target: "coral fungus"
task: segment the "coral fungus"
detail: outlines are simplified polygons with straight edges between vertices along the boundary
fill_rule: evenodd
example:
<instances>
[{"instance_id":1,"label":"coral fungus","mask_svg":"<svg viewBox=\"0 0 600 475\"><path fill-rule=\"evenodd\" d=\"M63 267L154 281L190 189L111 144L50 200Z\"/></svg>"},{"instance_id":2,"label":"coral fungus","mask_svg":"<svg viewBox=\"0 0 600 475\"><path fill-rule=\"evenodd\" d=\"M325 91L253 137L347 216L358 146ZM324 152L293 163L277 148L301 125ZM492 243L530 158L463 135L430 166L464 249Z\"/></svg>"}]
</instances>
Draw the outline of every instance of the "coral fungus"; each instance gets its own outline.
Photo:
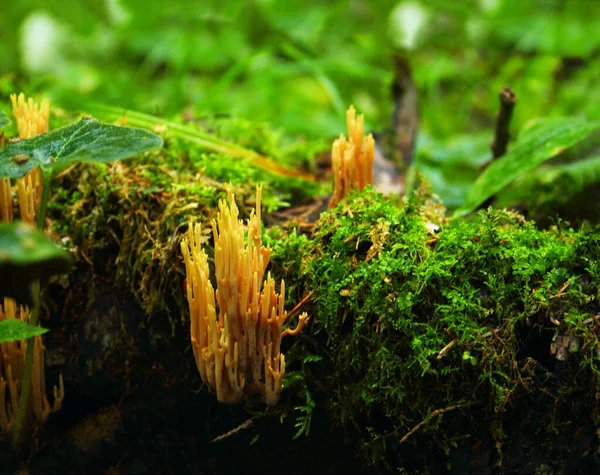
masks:
<instances>
[{"instance_id":1,"label":"coral fungus","mask_svg":"<svg viewBox=\"0 0 600 475\"><path fill-rule=\"evenodd\" d=\"M364 117L361 113L357 117L355 108L350 106L346 114L349 139L342 135L334 141L332 148L332 166L334 177L334 184L332 196L328 208L333 208L353 189L361 190L367 185L373 183L373 167L375 148L375 144L372 133L363 138L364 128Z\"/></svg>"},{"instance_id":2,"label":"coral fungus","mask_svg":"<svg viewBox=\"0 0 600 475\"><path fill-rule=\"evenodd\" d=\"M244 230L231 188L227 188L228 200L220 200L217 218L212 222L215 256L216 292L209 278L208 256L201 246L201 228L199 224L190 225L186 236L180 245L185 260L187 280L187 295L191 317L191 339L197 366L203 380L216 392L218 400L223 403L235 404L248 397L259 396L269 405L273 405L278 401L285 371L285 359L280 350L281 338L286 335L298 333L308 319L306 313L300 315L297 329L282 331L282 326L289 314L284 310L285 284L281 281L279 293L275 291L275 283L269 272L263 285L263 276L269 261L270 249L263 247L260 233L261 213L261 187L257 186L256 209L249 218L247 241L244 241Z\"/></svg>"},{"instance_id":3,"label":"coral fungus","mask_svg":"<svg viewBox=\"0 0 600 475\"><path fill-rule=\"evenodd\" d=\"M0 431L11 432L22 393L28 340L0 343ZM30 400L32 410L38 423L45 423L50 413L59 410L65 394L61 375L58 387L54 387L54 404L50 405L45 393L44 358L44 347L40 335L31 340L34 345L31 373L31 384L32 396ZM43 100L40 107L30 98L27 102L23 93L18 96L12 94L11 98L20 138L26 139L48 131L49 103ZM36 168L21 179L17 180L17 194L21 221L32 226L36 226L36 216L41 196L42 176L40 168ZM13 222L13 191L10 178L0 178L0 221L5 222ZM0 321L6 319L19 319L26 322L30 322L30 309L26 306L18 305L12 298L5 298L0 305Z\"/></svg>"}]
</instances>

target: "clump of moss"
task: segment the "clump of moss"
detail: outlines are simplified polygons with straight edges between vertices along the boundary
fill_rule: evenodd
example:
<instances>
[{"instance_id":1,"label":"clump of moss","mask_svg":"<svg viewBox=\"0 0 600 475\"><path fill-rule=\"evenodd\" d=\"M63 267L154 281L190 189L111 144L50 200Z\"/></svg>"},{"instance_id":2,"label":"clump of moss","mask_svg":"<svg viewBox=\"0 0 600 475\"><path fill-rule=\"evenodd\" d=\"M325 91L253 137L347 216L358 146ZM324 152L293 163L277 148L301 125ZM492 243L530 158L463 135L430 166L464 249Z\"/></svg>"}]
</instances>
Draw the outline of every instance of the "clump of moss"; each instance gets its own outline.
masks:
<instances>
[{"instance_id":1,"label":"clump of moss","mask_svg":"<svg viewBox=\"0 0 600 475\"><path fill-rule=\"evenodd\" d=\"M277 245L273 257L288 282L295 279L299 288L312 291L312 341L307 343L302 366L307 404L300 404L299 429L306 432L315 401L320 401L335 422L346 427L368 463L391 466L406 463L409 451L425 458L433 448L447 454L467 436L485 432L495 440L500 461L506 414L540 392L551 392L554 409L537 421L549 434L568 418L571 393L583 390L591 414L596 406L595 395L600 389L597 301L600 278L600 229L587 226L576 232L562 223L544 232L515 213L499 210L482 211L471 219L447 222L435 237L427 223L430 216L439 216L439 208L431 211L429 196L419 192L399 207L371 189L355 193L331 211L324 213L316 224L310 240L294 233ZM546 383L561 364L560 380L549 387ZM558 408L567 409L562 416Z\"/></svg>"},{"instance_id":2,"label":"clump of moss","mask_svg":"<svg viewBox=\"0 0 600 475\"><path fill-rule=\"evenodd\" d=\"M222 185L231 181L244 219L253 205L255 182L263 182L266 208L270 210L286 206L288 201L301 202L322 191L322 185L298 178L291 179L257 167L247 160L205 151L180 139L170 138L167 133L164 150L137 158L135 164L120 163L97 166L77 165L61 174L49 207L49 215L54 221L54 230L62 238L68 238L79 254L80 260L93 263L95 272L113 277L119 286L132 292L148 315L158 311L165 311L172 315L172 327L176 324L175 317L185 319L187 305L184 300L184 274L178 243L189 222L203 222L208 236L210 229L210 221L215 216L218 200L226 195ZM254 133L250 135L250 126L245 124L247 135L269 145L266 151L274 153L282 138L262 125ZM301 153L292 158L285 149L270 158L290 163L294 160L301 160ZM221 127L219 121L213 121L211 127L220 128L219 137L223 138L225 132L234 130L230 123L236 122L227 118L227 126Z\"/></svg>"}]
</instances>

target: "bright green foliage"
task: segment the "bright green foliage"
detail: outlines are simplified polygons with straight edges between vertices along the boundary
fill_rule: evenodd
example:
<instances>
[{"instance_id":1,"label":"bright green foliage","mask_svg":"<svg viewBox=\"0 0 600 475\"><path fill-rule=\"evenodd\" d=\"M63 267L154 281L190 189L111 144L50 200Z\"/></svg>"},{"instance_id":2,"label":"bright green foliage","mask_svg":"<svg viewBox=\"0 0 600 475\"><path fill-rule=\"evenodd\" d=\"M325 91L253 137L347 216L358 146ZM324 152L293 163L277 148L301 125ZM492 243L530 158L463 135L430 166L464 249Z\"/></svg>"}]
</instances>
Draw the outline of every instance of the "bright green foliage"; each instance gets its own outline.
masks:
<instances>
[{"instance_id":1,"label":"bright green foliage","mask_svg":"<svg viewBox=\"0 0 600 475\"><path fill-rule=\"evenodd\" d=\"M46 90L56 102L78 109L82 97L150 113L171 115L187 109L199 115L218 112L276 124L290 131L311 136L336 135L344 127L343 110L351 102L365 113L370 126L379 131L388 126L391 109L389 87L393 73L392 53L402 47L410 58L419 91L424 130L441 139L489 126L497 107L497 91L510 84L527 105L514 111L516 129L533 116L582 113L599 119L597 84L598 59L591 53L597 49L600 13L595 1L557 2L525 2L518 0L483 2L412 1L426 16L408 49L403 40L415 22L399 21L397 14L404 1L374 0L356 6L340 1L307 3L301 0L250 2L204 2L201 9L191 9L185 0L166 5L158 0L125 0L84 6L77 0L33 0L7 3L0 25L0 42L5 52L4 71L16 71L32 85ZM51 34L38 55L24 51L22 38L41 22ZM589 67L564 67L562 57L590 60Z\"/></svg>"},{"instance_id":2,"label":"bright green foliage","mask_svg":"<svg viewBox=\"0 0 600 475\"><path fill-rule=\"evenodd\" d=\"M205 2L200 10L190 9L187 1L176 1L168 5L157 0L125 0L101 2L85 9L78 0L30 0L26 2L8 2L0 23L0 44L4 53L4 70L17 73L0 75L0 95L8 100L8 94L20 90L43 94L65 110L82 110L90 102L109 104L118 110L135 110L161 117L183 115L198 122L217 114L273 124L297 136L332 139L344 129L344 109L351 103L366 115L367 129L382 133L388 140L394 101L389 92L394 76L394 54L399 53L408 60L417 89L420 119L415 162L450 209L460 207L477 175L477 165L491 140L500 90L509 85L519 98L510 129L514 132L537 117L580 116L590 120L600 120L599 57L593 54L599 45L600 3L591 1L557 2L524 2L520 0L452 2L437 0L414 0L410 2L375 0L354 5L339 0L325 3L298 0L249 2ZM400 14L407 8L424 22ZM47 35L40 41L37 31Z\"/></svg>"},{"instance_id":3,"label":"bright green foliage","mask_svg":"<svg viewBox=\"0 0 600 475\"><path fill-rule=\"evenodd\" d=\"M190 125L183 125L172 121L168 121L154 116L133 111L124 110L118 107L113 107L96 104L86 105L86 109L100 115L107 120L118 120L123 118L129 123L142 127L150 128L158 126L169 130L174 137L180 138L191 142L212 152L224 153L228 153L233 156L246 157L252 156L255 152L243 148L221 140L215 135L198 129Z\"/></svg>"},{"instance_id":4,"label":"bright green foliage","mask_svg":"<svg viewBox=\"0 0 600 475\"><path fill-rule=\"evenodd\" d=\"M23 340L46 333L48 330L38 326L34 326L17 319L6 319L1 321L0 322L0 343Z\"/></svg>"},{"instance_id":5,"label":"bright green foliage","mask_svg":"<svg viewBox=\"0 0 600 475\"><path fill-rule=\"evenodd\" d=\"M5 127L11 123L10 119L8 118L4 112L5 111L0 110L0 129L1 129Z\"/></svg>"},{"instance_id":6,"label":"bright green foliage","mask_svg":"<svg viewBox=\"0 0 600 475\"><path fill-rule=\"evenodd\" d=\"M124 163L76 166L54 179L48 213L56 230L93 263L84 282L91 303L98 274L131 291L148 315L162 311L187 317L178 242L189 221L201 221L207 238L223 184L232 181L243 218L252 210L255 183L262 182L266 212L326 194L331 184L285 177L272 164L313 172L318 153L330 148L331 139L344 130L344 110L351 102L366 116L368 129L383 133L391 144L390 117L395 102L390 93L397 50L409 61L417 88L420 116L415 164L449 208L471 211L493 194L505 202L534 203L542 209L564 196L565 183L589 203L598 180L598 153L578 154L591 121L600 119L599 58L600 9L595 2L441 1L305 2L301 0L210 3L191 10L187 1L129 0L83 3L77 0L8 2L0 21L5 70L17 73L0 75L0 96L20 90L42 92L66 110L83 110L88 102L111 104L98 117L118 120L127 109L150 114L124 113L132 126L166 125L167 148L141 157L134 167ZM271 227L266 238L274 249L271 270L286 279L288 302L297 302L309 291L315 291L306 307L313 323L298 339L287 338L285 394L297 410L297 435L308 435L318 410L349 430L368 461L382 461L418 423L426 421L408 440L417 448L436 443L445 450L470 431L453 417L482 426L501 442L503 412L541 387L538 380L552 377L543 364L552 359L548 345L564 336L577 339L567 362L570 370L555 392L557 417L577 387L584 393L577 398L596 410L594 394L598 387L597 331L590 319L596 315L600 269L599 230L588 225L575 232L562 223L544 232L507 211L481 211L469 221L457 219L449 223L418 193L401 206L366 189L320 217L311 235ZM542 122L509 145L509 154L486 171L467 195L489 153L500 88L510 86L519 97L510 128L514 131L535 117L579 116L583 118ZM426 18L409 45L406 32L418 23L398 17L407 4ZM12 176L20 176L29 160L20 152L9 155ZM43 48L21 42L41 31L51 32ZM296 135L293 142L262 124L263 120ZM542 423L551 431L560 424L551 413ZM264 212L267 227L286 218ZM426 231L429 220L443 228L438 236ZM274 160L259 166L256 153Z\"/></svg>"},{"instance_id":7,"label":"bright green foliage","mask_svg":"<svg viewBox=\"0 0 600 475\"><path fill-rule=\"evenodd\" d=\"M568 334L579 342L572 347L568 363L574 369L556 391L556 405L568 404L570 391L584 391L591 405L600 386L600 366L595 349L600 342L593 323L600 280L600 229L586 226L577 232L562 225L543 231L517 214L497 210L480 211L471 221L457 220L442 225L442 230L435 238L427 231L426 222L440 218L430 200L417 194L400 207L368 189L351 195L335 209L320 216L311 240L292 234L275 248L274 265L283 275L297 276L292 298L314 289L312 308L307 309L312 318L312 342L305 347L309 353L323 358L321 362L301 364L306 383L307 405L299 404L299 430L306 433L317 392L327 391L326 404L334 419L364 442L363 455L374 464L385 458L386 446L397 444L418 422L431 418L418 432L436 431L438 443L449 449L453 438L466 436L475 427L451 428L443 422L465 411L480 411L473 425L484 424L501 427L503 410L521 402L523 396L539 388L537 377L545 373L552 340ZM431 417L431 411L448 408L445 416ZM558 421L548 419L549 428Z\"/></svg>"},{"instance_id":8,"label":"bright green foliage","mask_svg":"<svg viewBox=\"0 0 600 475\"><path fill-rule=\"evenodd\" d=\"M7 145L0 150L0 176L15 178L20 178L39 165L45 170L64 167L69 164L76 161L104 162L122 159L133 155L158 148L162 146L162 137L145 130L104 124L94 119L84 118L78 122L35 137Z\"/></svg>"},{"instance_id":9,"label":"bright green foliage","mask_svg":"<svg viewBox=\"0 0 600 475\"><path fill-rule=\"evenodd\" d=\"M525 131L519 141L511 147L507 154L494 162L483 172L475 182L463 206L457 210L457 214L463 214L472 211L479 205L497 193L517 178L545 161L557 156L568 148L583 141L591 133L600 129L600 122L588 122L579 118L561 118L559 119L540 119Z\"/></svg>"},{"instance_id":10,"label":"bright green foliage","mask_svg":"<svg viewBox=\"0 0 600 475\"><path fill-rule=\"evenodd\" d=\"M530 2L507 1L500 2L497 23L497 34L505 40L514 41L519 50L527 52L540 52L551 55L571 57L589 57L600 45L600 35L596 29L600 26L598 5L592 2L566 2L558 8L558 4L542 2ZM589 22L586 28L585 17ZM535 11L535 15L530 14Z\"/></svg>"}]
</instances>

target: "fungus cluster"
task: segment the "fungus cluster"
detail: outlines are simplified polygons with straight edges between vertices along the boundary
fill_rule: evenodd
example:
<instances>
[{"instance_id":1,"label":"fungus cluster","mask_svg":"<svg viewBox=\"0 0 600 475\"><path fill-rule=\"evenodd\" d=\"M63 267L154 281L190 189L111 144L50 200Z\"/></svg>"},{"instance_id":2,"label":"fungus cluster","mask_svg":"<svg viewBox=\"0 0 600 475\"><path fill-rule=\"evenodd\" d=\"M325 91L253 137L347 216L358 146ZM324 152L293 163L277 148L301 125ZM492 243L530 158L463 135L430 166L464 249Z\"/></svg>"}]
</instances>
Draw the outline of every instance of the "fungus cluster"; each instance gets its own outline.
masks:
<instances>
[{"instance_id":1,"label":"fungus cluster","mask_svg":"<svg viewBox=\"0 0 600 475\"><path fill-rule=\"evenodd\" d=\"M24 340L0 343L0 431L11 432L18 407L22 386L28 342ZM44 366L44 347L40 335L32 339L34 347L31 376L31 409L38 423L45 423L50 413L58 410L61 406L64 395L62 376L59 377L59 386L53 388L54 401L51 406L46 396ZM11 95L12 104L20 139L26 139L48 131L49 104L46 100L39 106L30 98L27 102L21 93L18 97ZM21 221L32 226L36 226L36 215L41 197L42 176L40 168L36 168L16 182L16 191ZM0 178L0 221L5 222L13 222L13 188L9 178ZM18 305L12 298L6 298L0 304L0 321L7 319L18 319L29 323L30 312L28 306Z\"/></svg>"},{"instance_id":2,"label":"fungus cluster","mask_svg":"<svg viewBox=\"0 0 600 475\"><path fill-rule=\"evenodd\" d=\"M343 134L334 141L332 148L332 167L334 178L333 192L328 208L333 208L353 189L362 190L367 184L373 184L373 167L375 152L375 142L371 133L364 138L364 117L361 113L357 116L354 106L350 106L346 113L348 132L348 140Z\"/></svg>"},{"instance_id":3,"label":"fungus cluster","mask_svg":"<svg viewBox=\"0 0 600 475\"><path fill-rule=\"evenodd\" d=\"M243 223L230 185L227 189L227 201L220 200L217 218L212 221L214 244L214 262L217 290L215 291L210 279L208 257L202 246L201 224L190 224L186 236L180 243L185 262L187 281L187 297L189 304L191 320L191 338L194 355L202 380L214 390L220 403L235 404L244 399L258 396L268 405L273 406L279 400L285 368L285 359L280 349L281 339L288 334L298 334L308 319L306 312L301 315L296 329L282 331L282 326L290 314L284 309L285 285L282 280L277 293L275 282L269 273L263 282L271 251L263 246L260 233L261 219L261 185L256 188L256 207L248 220L246 240Z\"/></svg>"}]
</instances>

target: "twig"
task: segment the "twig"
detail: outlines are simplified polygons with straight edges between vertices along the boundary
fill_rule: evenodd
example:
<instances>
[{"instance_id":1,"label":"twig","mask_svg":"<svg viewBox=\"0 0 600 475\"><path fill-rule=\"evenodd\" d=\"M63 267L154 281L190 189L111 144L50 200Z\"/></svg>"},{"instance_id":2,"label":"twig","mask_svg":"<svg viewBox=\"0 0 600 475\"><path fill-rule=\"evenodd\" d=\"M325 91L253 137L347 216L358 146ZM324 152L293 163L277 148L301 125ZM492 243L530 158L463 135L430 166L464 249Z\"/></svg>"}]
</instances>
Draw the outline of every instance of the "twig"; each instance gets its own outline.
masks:
<instances>
[{"instance_id":1,"label":"twig","mask_svg":"<svg viewBox=\"0 0 600 475\"><path fill-rule=\"evenodd\" d=\"M508 143L510 139L510 124L514 108L517 102L517 98L514 92L509 88L505 88L499 93L500 109L496 119L495 131L495 135L490 147L492 152L492 160L502 157L506 152L508 147Z\"/></svg>"},{"instance_id":2,"label":"twig","mask_svg":"<svg viewBox=\"0 0 600 475\"><path fill-rule=\"evenodd\" d=\"M215 443L225 439L233 435L242 430L252 428L253 426L253 419L249 419L244 422L238 426L224 434L221 435L211 440L211 443Z\"/></svg>"},{"instance_id":3,"label":"twig","mask_svg":"<svg viewBox=\"0 0 600 475\"><path fill-rule=\"evenodd\" d=\"M146 232L150 240L155 247L155 248L158 247L155 240L154 239L148 229L145 223L144 225L144 229Z\"/></svg>"},{"instance_id":4,"label":"twig","mask_svg":"<svg viewBox=\"0 0 600 475\"><path fill-rule=\"evenodd\" d=\"M405 435L401 438L400 443L401 444L403 443L413 434L421 427L428 422L433 418L438 416L442 414L456 409L462 406L458 405L449 406L441 409L437 409L433 411L422 421L415 426Z\"/></svg>"},{"instance_id":5,"label":"twig","mask_svg":"<svg viewBox=\"0 0 600 475\"><path fill-rule=\"evenodd\" d=\"M590 318L587 319L582 322L582 324L587 325L588 325L593 322L596 321L600 320L600 315L595 315L594 317Z\"/></svg>"},{"instance_id":6,"label":"twig","mask_svg":"<svg viewBox=\"0 0 600 475\"><path fill-rule=\"evenodd\" d=\"M503 156L506 152L508 148L508 143L510 139L510 124L514 108L517 101L517 96L510 88L506 87L501 90L499 95L500 107L496 120L495 127L495 135L490 147L492 154L492 158L484 163L481 167L481 171L485 170L493 161ZM477 208L478 210L487 208L492 204L496 197L494 194L486 200Z\"/></svg>"},{"instance_id":7,"label":"twig","mask_svg":"<svg viewBox=\"0 0 600 475\"><path fill-rule=\"evenodd\" d=\"M564 295L564 291L569 287L570 283L568 280L560 289L556 294L551 296L550 299L556 298L560 297Z\"/></svg>"},{"instance_id":8,"label":"twig","mask_svg":"<svg viewBox=\"0 0 600 475\"><path fill-rule=\"evenodd\" d=\"M457 343L457 339L454 339L441 350L437 356L437 358L438 360L444 357L445 354Z\"/></svg>"},{"instance_id":9,"label":"twig","mask_svg":"<svg viewBox=\"0 0 600 475\"><path fill-rule=\"evenodd\" d=\"M303 297L301 301L290 311L288 313L289 317L290 316L299 310L305 303L309 301L314 293L314 290L311 290L307 295Z\"/></svg>"}]
</instances>

